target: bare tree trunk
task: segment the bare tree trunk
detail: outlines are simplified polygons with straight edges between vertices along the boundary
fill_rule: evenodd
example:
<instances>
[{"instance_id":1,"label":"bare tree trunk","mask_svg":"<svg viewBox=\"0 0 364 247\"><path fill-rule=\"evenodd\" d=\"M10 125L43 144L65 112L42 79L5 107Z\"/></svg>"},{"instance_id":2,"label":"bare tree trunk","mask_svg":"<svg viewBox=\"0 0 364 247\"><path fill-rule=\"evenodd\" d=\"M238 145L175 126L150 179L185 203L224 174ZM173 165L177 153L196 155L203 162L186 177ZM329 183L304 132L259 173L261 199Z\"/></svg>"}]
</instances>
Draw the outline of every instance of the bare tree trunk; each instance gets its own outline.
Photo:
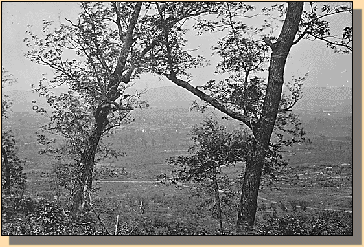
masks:
<instances>
[{"instance_id":1,"label":"bare tree trunk","mask_svg":"<svg viewBox=\"0 0 364 247\"><path fill-rule=\"evenodd\" d=\"M257 200L261 177L265 156L265 151L268 147L275 123L281 98L282 88L284 81L284 71L287 57L293 44L294 39L297 32L303 9L303 2L289 2L286 17L279 37L277 42L273 44L267 38L266 43L271 47L272 51L270 63L267 88L262 111L262 115L257 127L253 132L257 142L254 147L253 154L247 159L246 170L242 187L242 191L238 214L237 225L236 230L238 234L251 230L254 224L257 207Z\"/></svg>"},{"instance_id":2,"label":"bare tree trunk","mask_svg":"<svg viewBox=\"0 0 364 247\"><path fill-rule=\"evenodd\" d=\"M80 170L78 179L75 184L75 190L73 194L73 199L72 212L75 213L82 210L89 205L88 199L88 195L92 188L94 166L97 149L107 122L108 111L104 111L103 113L96 117L96 123L93 131L89 138L88 145L85 150L81 155Z\"/></svg>"},{"instance_id":3,"label":"bare tree trunk","mask_svg":"<svg viewBox=\"0 0 364 247\"><path fill-rule=\"evenodd\" d=\"M221 202L219 192L219 188L218 184L216 171L217 167L214 167L213 178L214 193L216 206L217 206L217 212L219 221L219 225L220 233L221 235L223 232L223 224L222 217Z\"/></svg>"},{"instance_id":4,"label":"bare tree trunk","mask_svg":"<svg viewBox=\"0 0 364 247\"><path fill-rule=\"evenodd\" d=\"M264 152L262 152L257 148L253 155L247 159L246 164L245 172L243 180L242 191L240 200L236 230L237 234L246 233L253 229L252 228L254 224L257 207L258 192L259 190L263 166L264 156Z\"/></svg>"}]
</instances>

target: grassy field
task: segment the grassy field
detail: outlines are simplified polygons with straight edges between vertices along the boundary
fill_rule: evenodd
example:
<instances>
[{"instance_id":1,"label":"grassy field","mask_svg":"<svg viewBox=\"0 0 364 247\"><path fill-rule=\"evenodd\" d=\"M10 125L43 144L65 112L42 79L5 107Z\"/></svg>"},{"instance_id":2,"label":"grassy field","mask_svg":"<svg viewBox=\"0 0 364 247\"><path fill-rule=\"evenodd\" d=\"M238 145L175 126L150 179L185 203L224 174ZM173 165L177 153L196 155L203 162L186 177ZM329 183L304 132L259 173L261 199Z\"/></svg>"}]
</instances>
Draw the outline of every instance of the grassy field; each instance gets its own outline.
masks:
<instances>
[{"instance_id":1,"label":"grassy field","mask_svg":"<svg viewBox=\"0 0 364 247\"><path fill-rule=\"evenodd\" d=\"M312 144L297 145L287 150L284 155L289 163L285 172L270 184L263 182L259 195L257 219L261 221L263 216L271 205L284 205L288 207L300 206L308 210L340 209L352 211L352 143L350 132L349 119L343 118L323 120L316 116L305 118ZM194 184L187 187L147 182L143 183L127 182L101 182L95 181L93 199L94 205L103 220L107 223L107 227L112 231L116 216L120 215L120 221L125 223L121 234L173 234L173 229L189 232L208 233L217 232L217 220L213 213L213 202L211 194ZM158 119L158 114L152 115L116 131L115 135L105 141L111 143L114 147L126 153L126 156L111 160L105 160L96 165L99 180L118 181L157 181L158 176L162 174L170 174L174 167L167 163L166 159L178 155L186 154L191 142L188 135L192 124L186 124L192 116L176 113L176 116L165 119ZM35 135L28 134L27 139L20 142L20 157L26 160L25 170L28 178L26 194L33 197L53 199L58 190L52 170L53 161L47 156L36 154L40 147L35 141ZM236 217L236 205L239 195L239 176L244 168L243 163L236 166L224 168L222 172L230 177L234 194L225 205L224 225L227 232L232 231ZM325 134L317 134L317 127L326 121L333 128L331 133L327 128ZM154 221L149 224L161 226L151 230L145 222ZM144 228L144 232L137 231ZM146 225L140 226L141 222Z\"/></svg>"},{"instance_id":2,"label":"grassy field","mask_svg":"<svg viewBox=\"0 0 364 247\"><path fill-rule=\"evenodd\" d=\"M323 146L318 142L308 146L298 146L287 152L287 158L291 160L286 172L271 184L262 186L259 195L259 208L256 219L261 219L271 205L284 205L288 208L298 206L314 212L326 209L341 210L352 210L352 168L351 143L347 142L338 147L328 145ZM132 183L100 182L96 181L94 186L96 190L93 196L95 206L103 219L108 223L108 227L112 230L117 215L129 222L128 229L139 229L139 217L144 217L146 221L159 219L163 221L160 225L170 225L177 219L181 219L181 225L186 224L191 229L203 232L205 228L210 232L217 231L217 219L212 217L213 200L210 194L193 189L196 185L187 185L191 187L161 184L157 182L153 183ZM174 168L161 160L167 157L178 154L180 152L161 152L157 156L155 150L144 151L139 157L140 164L133 163L136 157L132 156L116 163L98 165L97 169L107 168L110 172L100 177L101 180L116 181L156 181L158 175L162 173L168 174ZM52 198L55 191L54 180L50 179L51 173L39 170L34 172L28 184L28 192L34 196ZM239 194L238 186L239 182L238 175L243 170L243 165L223 168L222 172L228 175L235 184L236 201ZM225 227L227 231L232 230L235 218L234 214L227 214L225 218ZM232 210L236 204L225 210ZM132 234L132 232L124 232L124 234Z\"/></svg>"}]
</instances>

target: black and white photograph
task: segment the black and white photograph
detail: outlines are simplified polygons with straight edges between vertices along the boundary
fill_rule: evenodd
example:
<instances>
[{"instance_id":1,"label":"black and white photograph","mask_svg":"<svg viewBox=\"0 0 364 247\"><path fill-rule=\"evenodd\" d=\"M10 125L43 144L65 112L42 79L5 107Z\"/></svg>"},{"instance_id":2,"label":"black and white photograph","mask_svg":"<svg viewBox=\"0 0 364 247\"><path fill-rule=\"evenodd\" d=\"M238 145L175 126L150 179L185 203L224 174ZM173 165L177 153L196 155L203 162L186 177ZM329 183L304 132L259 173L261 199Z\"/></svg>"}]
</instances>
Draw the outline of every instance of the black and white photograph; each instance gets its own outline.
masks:
<instances>
[{"instance_id":1,"label":"black and white photograph","mask_svg":"<svg viewBox=\"0 0 364 247\"><path fill-rule=\"evenodd\" d=\"M1 2L1 66L1 236L80 236L203 236L353 236L353 2L283 2L199 1L49 2Z\"/></svg>"}]
</instances>

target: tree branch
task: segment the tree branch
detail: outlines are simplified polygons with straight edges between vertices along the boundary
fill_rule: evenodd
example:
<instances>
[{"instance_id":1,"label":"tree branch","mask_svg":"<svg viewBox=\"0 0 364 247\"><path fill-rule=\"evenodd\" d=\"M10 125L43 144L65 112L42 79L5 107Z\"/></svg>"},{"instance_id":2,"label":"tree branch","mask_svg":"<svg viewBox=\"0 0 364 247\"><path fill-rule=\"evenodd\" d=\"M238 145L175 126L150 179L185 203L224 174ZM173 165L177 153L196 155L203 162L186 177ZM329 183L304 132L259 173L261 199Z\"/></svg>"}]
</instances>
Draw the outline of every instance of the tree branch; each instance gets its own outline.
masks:
<instances>
[{"instance_id":1,"label":"tree branch","mask_svg":"<svg viewBox=\"0 0 364 247\"><path fill-rule=\"evenodd\" d=\"M278 109L278 113L286 113L284 112L292 111L292 109L296 103L297 103L299 99L296 99L287 106L283 108Z\"/></svg>"},{"instance_id":2,"label":"tree branch","mask_svg":"<svg viewBox=\"0 0 364 247\"><path fill-rule=\"evenodd\" d=\"M252 126L248 117L243 114L240 113L229 109L214 98L206 94L200 90L192 86L192 85L185 81L177 78L176 75L170 74L164 74L167 78L177 85L186 89L198 97L211 105L220 111L224 113L233 118L242 122L248 127L252 130Z\"/></svg>"},{"instance_id":3,"label":"tree branch","mask_svg":"<svg viewBox=\"0 0 364 247\"><path fill-rule=\"evenodd\" d=\"M167 51L167 57L169 68L169 74L165 73L161 73L165 76L170 80L177 85L186 89L192 93L213 106L217 109L231 117L240 121L244 123L248 127L252 130L252 126L249 118L242 114L235 111L229 109L214 98L206 94L198 89L194 87L186 81L177 78L177 74L173 69L173 62L170 45L168 41L168 34L169 30L166 25L163 26L164 32L165 44ZM157 9L158 9L161 21L164 22L164 17L162 13L162 10L157 3Z\"/></svg>"},{"instance_id":4,"label":"tree branch","mask_svg":"<svg viewBox=\"0 0 364 247\"><path fill-rule=\"evenodd\" d=\"M278 45L277 43L279 42L273 43L272 42L268 37L264 37L263 40L272 50L272 51L276 50L276 49Z\"/></svg>"},{"instance_id":5,"label":"tree branch","mask_svg":"<svg viewBox=\"0 0 364 247\"><path fill-rule=\"evenodd\" d=\"M131 67L122 78L122 81L126 84L130 82L130 78L135 69L136 69L137 65L136 63L133 63ZM157 43L157 39L154 39L151 44L144 49L140 55L141 56L137 59L139 60L143 58Z\"/></svg>"},{"instance_id":6,"label":"tree branch","mask_svg":"<svg viewBox=\"0 0 364 247\"><path fill-rule=\"evenodd\" d=\"M109 101L108 103L115 106L117 110L124 111L129 111L134 110L134 108L130 106L123 106L119 104L118 103L113 101Z\"/></svg>"},{"instance_id":7,"label":"tree branch","mask_svg":"<svg viewBox=\"0 0 364 247\"><path fill-rule=\"evenodd\" d=\"M124 68L126 63L127 57L127 55L133 43L133 35L135 27L137 23L138 17L141 10L142 2L136 2L134 11L131 16L130 22L127 30L126 35L124 42L124 44L121 50L121 53L118 60L117 65L114 71L113 75L117 78L121 76L123 68ZM113 86L112 84L111 87Z\"/></svg>"},{"instance_id":8,"label":"tree branch","mask_svg":"<svg viewBox=\"0 0 364 247\"><path fill-rule=\"evenodd\" d=\"M352 53L352 47L351 47L348 45L347 44L334 42L324 38L324 37L315 36L311 34L311 36L315 38L316 39L322 40L323 41L331 45L335 46L339 46L344 47L351 51Z\"/></svg>"},{"instance_id":9,"label":"tree branch","mask_svg":"<svg viewBox=\"0 0 364 247\"><path fill-rule=\"evenodd\" d=\"M113 2L112 4L116 13L117 18L115 22L118 28L119 34L120 39L122 39L122 27L120 22L121 20L119 12L120 10L120 5L119 7L120 2Z\"/></svg>"},{"instance_id":10,"label":"tree branch","mask_svg":"<svg viewBox=\"0 0 364 247\"><path fill-rule=\"evenodd\" d=\"M96 56L100 62L101 64L107 72L109 77L111 75L111 71L109 67L107 65L104 59L104 57L102 53L102 51L99 47L99 46L93 37L91 38L93 39L91 39L95 46L96 50Z\"/></svg>"},{"instance_id":11,"label":"tree branch","mask_svg":"<svg viewBox=\"0 0 364 247\"><path fill-rule=\"evenodd\" d=\"M102 83L99 75L101 74L99 72L93 61L93 59L90 53L87 53L87 51L85 47L81 44L80 45L82 50L88 59L91 64L96 76L97 80L98 81L96 81L100 89L101 93L105 98L106 96L106 91L105 84ZM84 40L86 43L88 42L84 39Z\"/></svg>"},{"instance_id":12,"label":"tree branch","mask_svg":"<svg viewBox=\"0 0 364 247\"><path fill-rule=\"evenodd\" d=\"M130 111L134 110L134 108L130 106L123 106L114 101L106 100L108 101L106 101L98 106L94 115L96 119L99 117L100 112L104 109L109 108L110 111L111 105L114 105L116 108L116 110L123 111Z\"/></svg>"},{"instance_id":13,"label":"tree branch","mask_svg":"<svg viewBox=\"0 0 364 247\"><path fill-rule=\"evenodd\" d=\"M306 28L301 34L294 42L293 40L293 45L297 44L304 36L306 34L307 34L310 27L310 26L309 24Z\"/></svg>"},{"instance_id":14,"label":"tree branch","mask_svg":"<svg viewBox=\"0 0 364 247\"><path fill-rule=\"evenodd\" d=\"M347 12L352 13L352 9L349 8L349 9L335 11L335 12L328 13L317 17L319 19L321 19L325 17L341 13L343 13Z\"/></svg>"}]
</instances>

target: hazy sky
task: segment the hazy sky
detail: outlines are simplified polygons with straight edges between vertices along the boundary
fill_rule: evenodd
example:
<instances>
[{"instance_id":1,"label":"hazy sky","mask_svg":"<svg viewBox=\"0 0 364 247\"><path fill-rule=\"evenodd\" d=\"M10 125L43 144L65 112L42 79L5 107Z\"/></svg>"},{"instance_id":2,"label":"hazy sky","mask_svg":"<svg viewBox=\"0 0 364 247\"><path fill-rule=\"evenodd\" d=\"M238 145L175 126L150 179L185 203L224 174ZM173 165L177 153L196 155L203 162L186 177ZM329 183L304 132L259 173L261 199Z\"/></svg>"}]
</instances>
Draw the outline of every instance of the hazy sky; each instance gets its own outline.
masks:
<instances>
[{"instance_id":1,"label":"hazy sky","mask_svg":"<svg viewBox=\"0 0 364 247\"><path fill-rule=\"evenodd\" d=\"M24 57L26 48L23 42L27 25L33 25L32 30L38 32L41 30L42 20L64 21L64 16L72 20L76 19L79 10L78 3L72 2L2 2L2 66L16 77L19 82L10 88L14 89L31 90L30 84L38 82L44 72L50 72L47 68L31 62ZM303 40L292 48L286 66L286 78L291 78L292 75L301 76L308 72L309 76L304 86L352 86L352 55L336 54L326 46L323 42L319 41L312 42ZM187 35L189 40L188 47L195 48L199 47L198 53L211 60L211 66L195 69L191 72L193 76L193 85L201 85L211 79L215 70L215 66L218 61L218 57L212 57L210 47L222 36L215 34L206 34L202 36L198 36L192 32ZM145 75L135 84L139 88L149 88L169 85L173 85L173 83L149 75ZM340 18L330 20L333 28L340 29L346 25L351 25L351 18L347 15L340 15ZM259 2L258 7L263 4Z\"/></svg>"}]
</instances>

